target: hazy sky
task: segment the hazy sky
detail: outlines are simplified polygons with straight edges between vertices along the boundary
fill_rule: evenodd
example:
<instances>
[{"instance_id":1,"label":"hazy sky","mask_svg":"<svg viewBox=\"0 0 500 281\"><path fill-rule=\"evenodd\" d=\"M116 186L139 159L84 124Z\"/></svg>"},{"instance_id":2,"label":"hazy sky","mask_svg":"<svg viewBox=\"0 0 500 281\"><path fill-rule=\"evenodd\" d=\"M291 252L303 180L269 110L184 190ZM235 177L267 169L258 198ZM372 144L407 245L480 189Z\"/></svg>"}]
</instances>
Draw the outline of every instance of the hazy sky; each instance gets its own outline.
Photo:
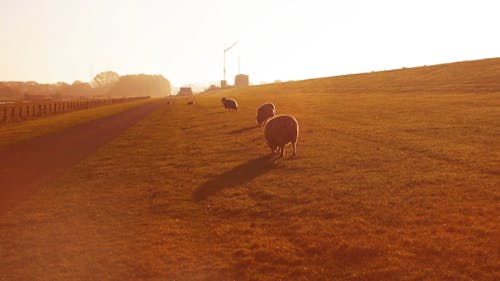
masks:
<instances>
[{"instance_id":1,"label":"hazy sky","mask_svg":"<svg viewBox=\"0 0 500 281\"><path fill-rule=\"evenodd\" d=\"M257 0L247 1L231 0L15 0L0 0L0 80L32 80L43 82L89 80L90 75L109 69L121 75L136 73L161 74L178 86L192 83L220 81L223 74L223 49L239 39L239 43L227 55L227 77L231 84L238 70L238 56L241 56L241 71L250 75L253 84L280 79L284 81L423 65L500 56L499 15L500 2L493 0L448 1L444 0L327 0L287 1Z\"/></svg>"}]
</instances>

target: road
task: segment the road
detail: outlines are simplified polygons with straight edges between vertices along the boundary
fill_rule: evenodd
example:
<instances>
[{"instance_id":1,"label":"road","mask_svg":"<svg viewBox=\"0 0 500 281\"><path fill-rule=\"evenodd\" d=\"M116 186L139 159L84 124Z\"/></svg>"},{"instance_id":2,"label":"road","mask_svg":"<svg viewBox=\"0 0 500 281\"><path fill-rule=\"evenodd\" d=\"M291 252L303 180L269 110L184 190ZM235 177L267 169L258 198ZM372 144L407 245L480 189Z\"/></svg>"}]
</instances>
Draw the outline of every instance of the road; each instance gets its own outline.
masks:
<instances>
[{"instance_id":1,"label":"road","mask_svg":"<svg viewBox=\"0 0 500 281\"><path fill-rule=\"evenodd\" d=\"M162 101L154 101L127 110L114 115L95 120L60 131L42 136L20 143L5 147L0 149L0 214L6 212L47 184L62 174L103 145L118 136L129 127L143 119L161 105Z\"/></svg>"}]
</instances>

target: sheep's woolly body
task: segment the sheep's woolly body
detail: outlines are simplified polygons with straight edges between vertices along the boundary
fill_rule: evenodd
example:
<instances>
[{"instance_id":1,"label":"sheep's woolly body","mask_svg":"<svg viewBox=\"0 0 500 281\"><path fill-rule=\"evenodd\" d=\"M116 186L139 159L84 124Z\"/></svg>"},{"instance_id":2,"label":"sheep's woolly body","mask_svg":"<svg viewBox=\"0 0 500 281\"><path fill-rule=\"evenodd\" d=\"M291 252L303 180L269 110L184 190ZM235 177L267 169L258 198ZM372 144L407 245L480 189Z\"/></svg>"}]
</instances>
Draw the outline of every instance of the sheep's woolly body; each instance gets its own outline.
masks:
<instances>
[{"instance_id":1,"label":"sheep's woolly body","mask_svg":"<svg viewBox=\"0 0 500 281\"><path fill-rule=\"evenodd\" d=\"M276 115L274 103L266 103L259 106L259 107L257 110L257 114L256 119L259 126L267 120L267 119L272 117Z\"/></svg>"},{"instance_id":2,"label":"sheep's woolly body","mask_svg":"<svg viewBox=\"0 0 500 281\"><path fill-rule=\"evenodd\" d=\"M287 143L292 143L293 152L293 156L296 156L296 145L298 138L299 130L299 126L297 120L293 117L289 115L277 115L267 121L265 125L264 132L265 137L268 145L271 149L273 153L279 152L282 158L284 154L284 148Z\"/></svg>"},{"instance_id":3,"label":"sheep's woolly body","mask_svg":"<svg viewBox=\"0 0 500 281\"><path fill-rule=\"evenodd\" d=\"M222 98L221 101L224 106L225 109L228 110L233 110L237 111L238 107L238 104L236 100L232 99Z\"/></svg>"}]
</instances>

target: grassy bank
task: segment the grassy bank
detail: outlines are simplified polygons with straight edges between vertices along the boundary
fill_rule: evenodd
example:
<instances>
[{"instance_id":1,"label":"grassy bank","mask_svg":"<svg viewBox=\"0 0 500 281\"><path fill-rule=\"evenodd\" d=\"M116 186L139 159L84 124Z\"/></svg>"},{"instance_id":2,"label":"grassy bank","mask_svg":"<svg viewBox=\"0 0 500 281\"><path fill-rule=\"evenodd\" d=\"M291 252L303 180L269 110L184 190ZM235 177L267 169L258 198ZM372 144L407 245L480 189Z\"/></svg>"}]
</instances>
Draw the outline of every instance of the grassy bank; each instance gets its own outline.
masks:
<instances>
[{"instance_id":1,"label":"grassy bank","mask_svg":"<svg viewBox=\"0 0 500 281\"><path fill-rule=\"evenodd\" d=\"M18 142L27 140L32 138L61 130L93 120L112 115L138 105L151 101L150 99L111 105L101 106L84 110L65 113L38 119L14 123L9 123L0 125L0 147L7 146Z\"/></svg>"},{"instance_id":2,"label":"grassy bank","mask_svg":"<svg viewBox=\"0 0 500 281\"><path fill-rule=\"evenodd\" d=\"M365 280L495 280L499 278L499 222L497 218L500 180L498 171L500 139L498 116L500 101L497 94L392 94L359 92L352 96L318 89L310 92L299 90L283 92L279 85L222 92L195 97L195 105L186 105L187 98L161 108L75 167L67 174L0 219L0 267L6 279L81 280ZM255 126L255 108L265 101L275 102L278 112L295 115L300 124L298 159L270 160L261 129ZM237 98L240 104L239 112L224 112L219 100L221 96Z\"/></svg>"}]
</instances>

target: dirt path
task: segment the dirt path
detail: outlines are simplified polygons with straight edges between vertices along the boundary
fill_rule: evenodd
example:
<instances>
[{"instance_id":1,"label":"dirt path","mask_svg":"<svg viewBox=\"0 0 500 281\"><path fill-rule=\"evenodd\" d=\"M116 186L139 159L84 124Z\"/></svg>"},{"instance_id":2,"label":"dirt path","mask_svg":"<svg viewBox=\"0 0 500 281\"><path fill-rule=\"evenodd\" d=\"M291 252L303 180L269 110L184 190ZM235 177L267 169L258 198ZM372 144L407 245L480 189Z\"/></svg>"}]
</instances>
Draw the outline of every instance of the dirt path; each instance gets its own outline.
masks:
<instances>
[{"instance_id":1,"label":"dirt path","mask_svg":"<svg viewBox=\"0 0 500 281\"><path fill-rule=\"evenodd\" d=\"M160 105L162 101L157 101L141 105L117 114L83 124L61 131L42 136L31 140L0 149L0 214L7 211L49 182L62 174L85 157L103 145L119 135L127 128L144 118Z\"/></svg>"}]
</instances>

